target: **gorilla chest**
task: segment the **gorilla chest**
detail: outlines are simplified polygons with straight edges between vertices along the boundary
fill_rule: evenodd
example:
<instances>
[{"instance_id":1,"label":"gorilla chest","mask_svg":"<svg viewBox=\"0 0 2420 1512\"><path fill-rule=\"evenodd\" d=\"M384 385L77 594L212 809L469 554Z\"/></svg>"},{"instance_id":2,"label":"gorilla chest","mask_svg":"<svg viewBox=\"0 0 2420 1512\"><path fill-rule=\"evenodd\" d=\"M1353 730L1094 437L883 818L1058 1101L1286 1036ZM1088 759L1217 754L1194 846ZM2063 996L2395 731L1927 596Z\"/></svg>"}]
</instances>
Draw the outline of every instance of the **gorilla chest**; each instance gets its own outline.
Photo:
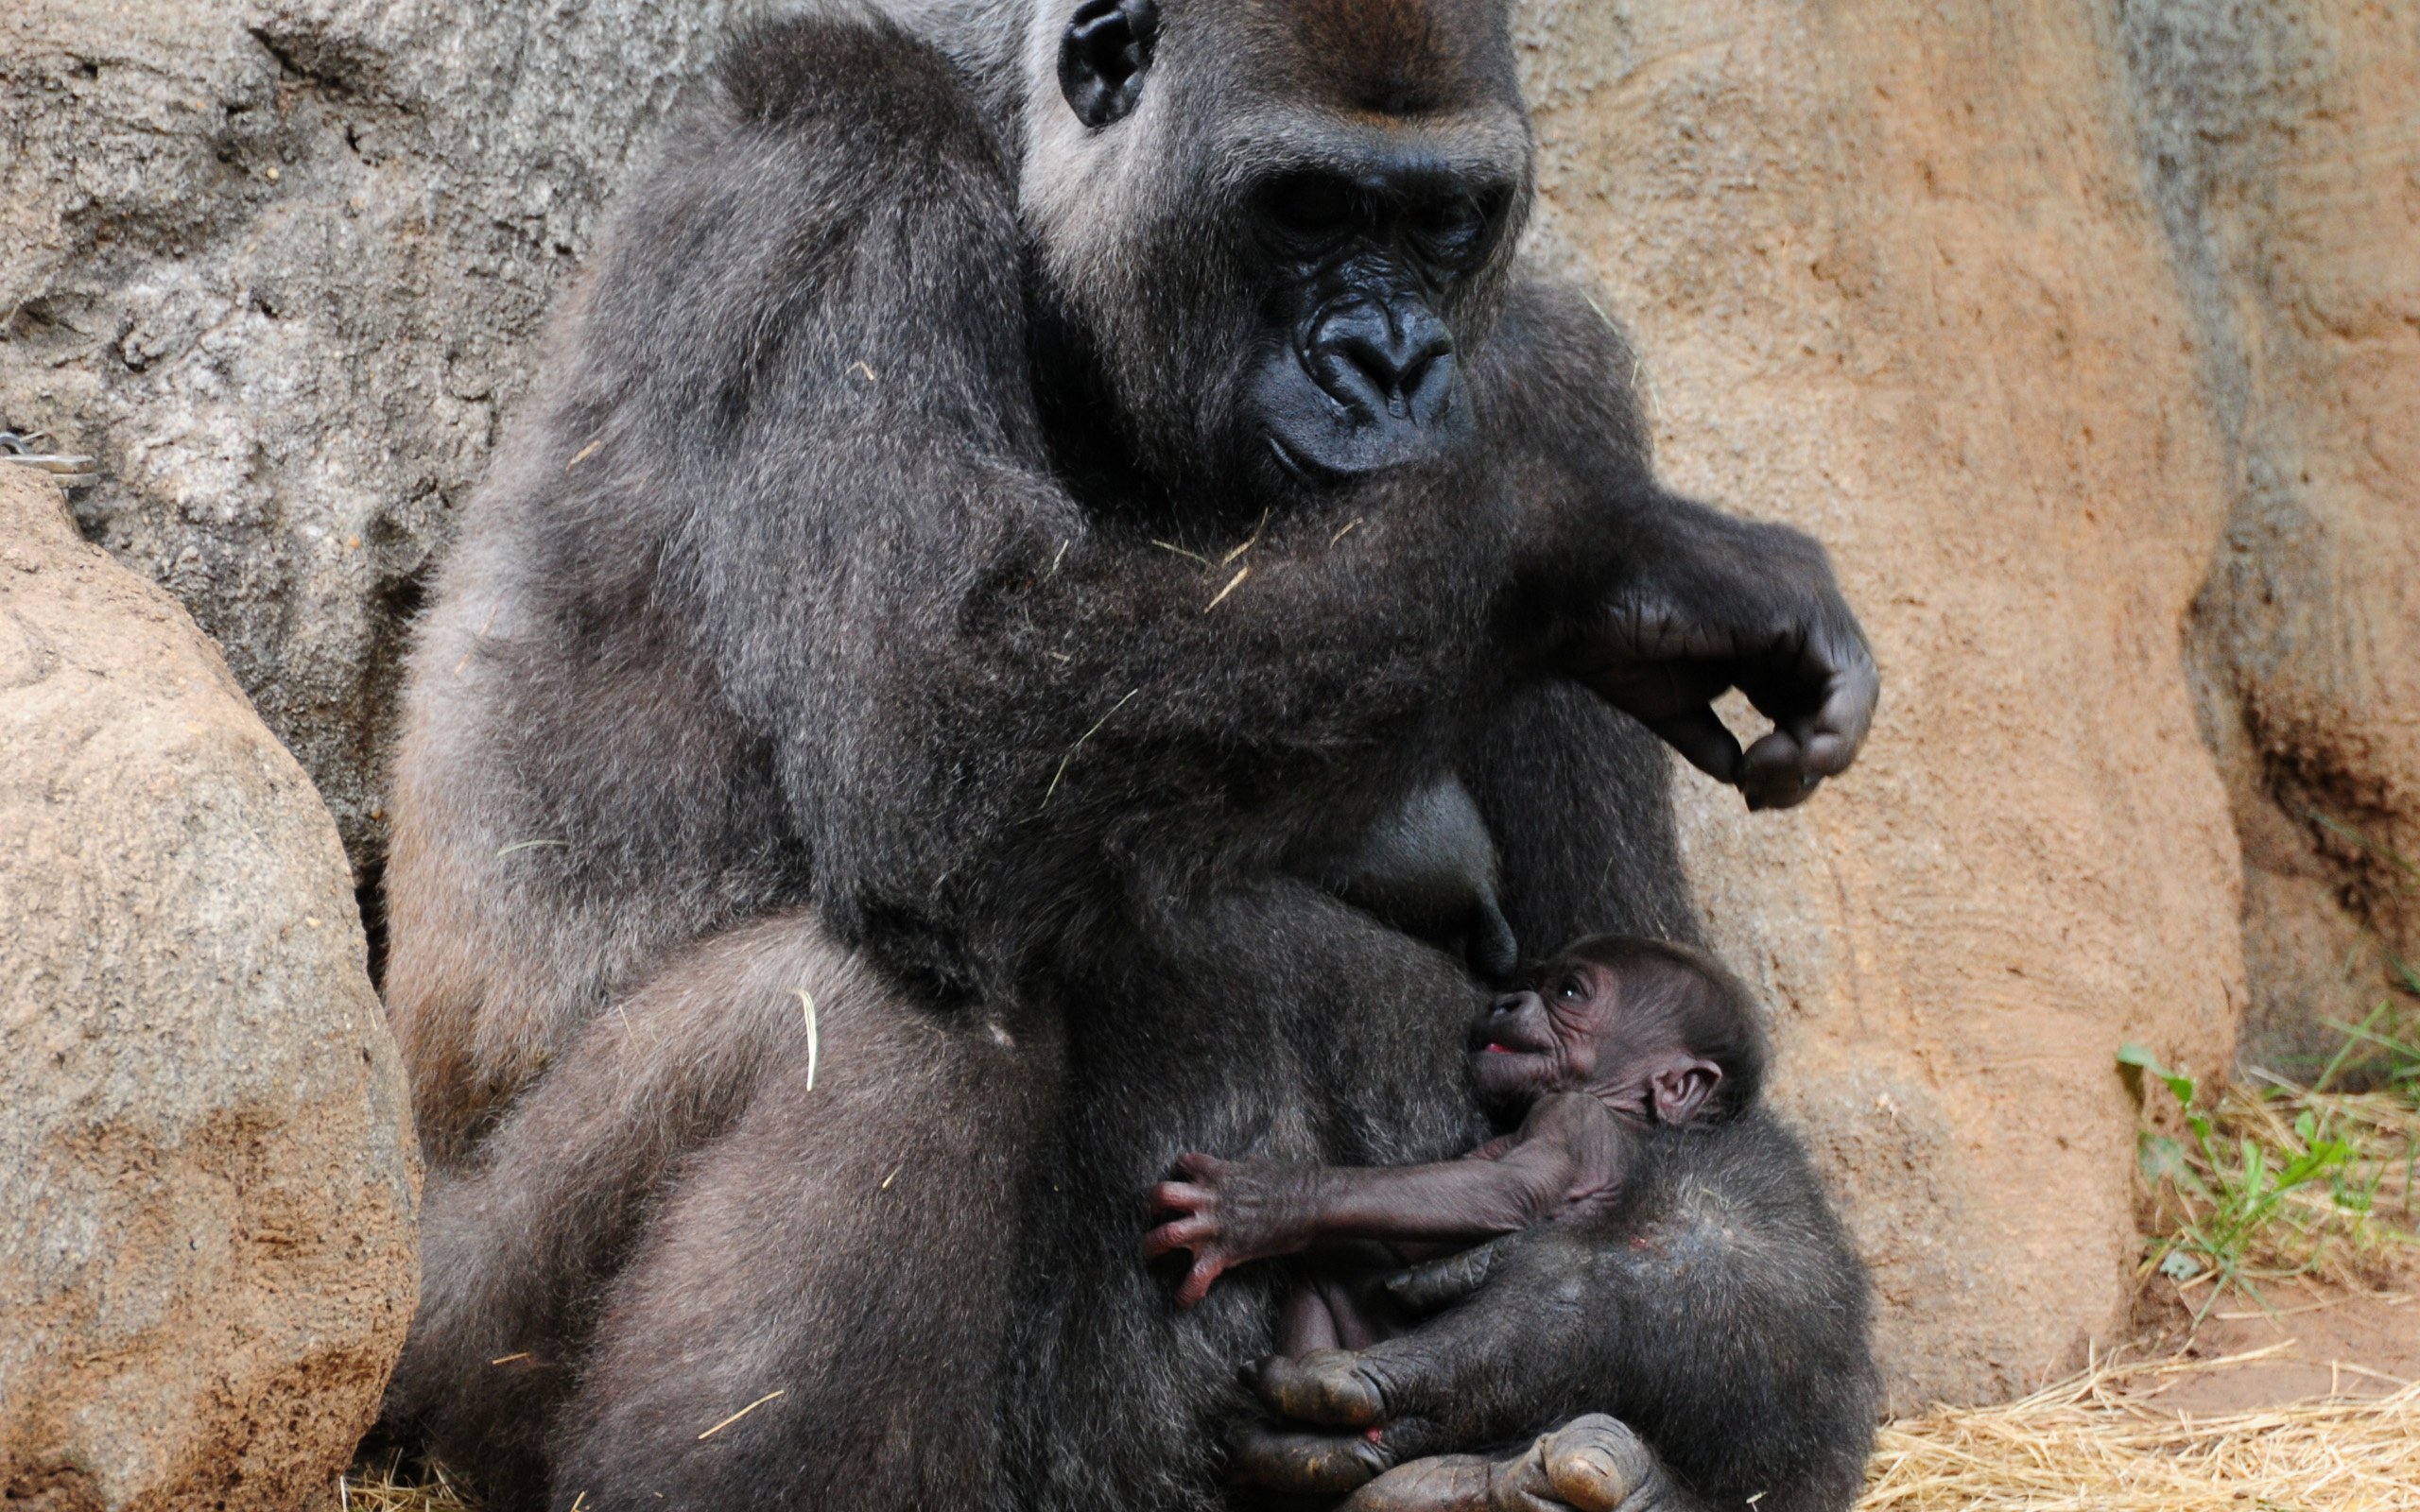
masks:
<instances>
[{"instance_id":1,"label":"gorilla chest","mask_svg":"<svg viewBox=\"0 0 2420 1512\"><path fill-rule=\"evenodd\" d=\"M1101 1199L1125 1204L1185 1151L1346 1163L1387 1163L1434 1159L1469 1147L1479 1132L1466 1076L1464 1040L1480 991L1443 953L1324 906L1317 917L1342 926L1332 938L1233 936L1231 945L1267 969L1195 979L1107 1022L1072 1031L1063 1130L1075 1164L1097 1175Z\"/></svg>"}]
</instances>

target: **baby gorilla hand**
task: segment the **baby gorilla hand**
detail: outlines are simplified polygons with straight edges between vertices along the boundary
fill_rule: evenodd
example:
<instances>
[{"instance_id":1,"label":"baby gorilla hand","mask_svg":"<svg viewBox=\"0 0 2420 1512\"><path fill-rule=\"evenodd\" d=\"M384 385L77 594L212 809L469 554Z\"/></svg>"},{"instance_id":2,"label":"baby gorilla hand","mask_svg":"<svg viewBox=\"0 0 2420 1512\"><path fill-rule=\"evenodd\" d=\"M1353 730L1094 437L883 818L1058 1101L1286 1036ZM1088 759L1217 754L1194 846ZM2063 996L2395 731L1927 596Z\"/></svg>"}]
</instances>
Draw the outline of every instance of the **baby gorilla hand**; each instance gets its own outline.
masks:
<instances>
[{"instance_id":1,"label":"baby gorilla hand","mask_svg":"<svg viewBox=\"0 0 2420 1512\"><path fill-rule=\"evenodd\" d=\"M1289 1252L1300 1246L1288 1241L1288 1198L1297 1172L1275 1162L1253 1160L1228 1161L1199 1153L1187 1153L1174 1162L1173 1178L1157 1184L1150 1193L1154 1214L1173 1214L1145 1235L1141 1248L1148 1259L1181 1250L1190 1251L1194 1260L1175 1297L1180 1305L1189 1308L1201 1302L1222 1271L1253 1260Z\"/></svg>"}]
</instances>

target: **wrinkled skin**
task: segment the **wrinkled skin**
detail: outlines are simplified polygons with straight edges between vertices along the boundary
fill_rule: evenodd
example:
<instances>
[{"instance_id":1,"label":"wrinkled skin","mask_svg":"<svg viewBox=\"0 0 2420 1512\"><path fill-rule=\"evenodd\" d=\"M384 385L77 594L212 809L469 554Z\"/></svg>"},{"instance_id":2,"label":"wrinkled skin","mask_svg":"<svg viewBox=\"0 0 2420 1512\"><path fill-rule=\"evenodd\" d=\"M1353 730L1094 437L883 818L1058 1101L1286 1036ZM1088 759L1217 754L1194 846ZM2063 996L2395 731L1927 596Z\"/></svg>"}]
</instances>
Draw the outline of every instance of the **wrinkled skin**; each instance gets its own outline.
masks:
<instances>
[{"instance_id":1,"label":"wrinkled skin","mask_svg":"<svg viewBox=\"0 0 2420 1512\"><path fill-rule=\"evenodd\" d=\"M1627 1427L1602 1414L1585 1415L1535 1440L1527 1451L1510 1459L1495 1460L1474 1455L1440 1455L1395 1468L1360 1486L1342 1504L1341 1512L1551 1512L1558 1507L1579 1512L1684 1512L1684 1504L1646 1448Z\"/></svg>"}]
</instances>

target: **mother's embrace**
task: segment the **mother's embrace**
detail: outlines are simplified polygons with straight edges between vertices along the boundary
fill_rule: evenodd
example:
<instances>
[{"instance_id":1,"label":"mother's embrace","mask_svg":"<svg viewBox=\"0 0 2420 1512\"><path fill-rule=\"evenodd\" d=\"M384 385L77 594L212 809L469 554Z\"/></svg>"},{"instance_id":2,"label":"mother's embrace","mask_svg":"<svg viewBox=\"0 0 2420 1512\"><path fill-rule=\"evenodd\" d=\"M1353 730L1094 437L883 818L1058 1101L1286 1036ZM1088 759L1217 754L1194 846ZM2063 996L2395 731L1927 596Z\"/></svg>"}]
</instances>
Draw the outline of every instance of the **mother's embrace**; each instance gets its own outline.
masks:
<instances>
[{"instance_id":1,"label":"mother's embrace","mask_svg":"<svg viewBox=\"0 0 2420 1512\"><path fill-rule=\"evenodd\" d=\"M389 1420L482 1476L499 1502L567 1508L1197 1508L1358 1493L1362 1506L1834 1509L1854 1496L1872 1409L1860 1301L1803 1295L1836 1230L1756 1222L1766 1171L1710 1173L1667 1231L1610 1245L1573 1226L1522 1235L1421 1288L1437 1315L1398 1339L1237 1381L1270 1346L1279 1283L1243 1271L1187 1314L1137 1255L1141 1194L1188 1148L1365 1164L1441 1158L1478 1138L1460 1053L1478 987L1458 956L1340 900L1322 879L1422 795L1459 782L1494 839L1504 915L1531 952L1595 930L1692 938L1656 734L1758 807L1788 807L1852 761L1876 700L1875 666L1817 545L1672 496L1652 479L1624 343L1584 296L1530 277L1517 256L1533 162L1501 0L897 0L889 18L848 7L742 36L627 198L448 566L414 661L396 795L389 992L430 1163L423 1310L389 1400ZM1776 727L1742 752L1708 705L1737 685ZM1640 1400L1606 1400L1612 1360L1663 1383Z\"/></svg>"}]
</instances>

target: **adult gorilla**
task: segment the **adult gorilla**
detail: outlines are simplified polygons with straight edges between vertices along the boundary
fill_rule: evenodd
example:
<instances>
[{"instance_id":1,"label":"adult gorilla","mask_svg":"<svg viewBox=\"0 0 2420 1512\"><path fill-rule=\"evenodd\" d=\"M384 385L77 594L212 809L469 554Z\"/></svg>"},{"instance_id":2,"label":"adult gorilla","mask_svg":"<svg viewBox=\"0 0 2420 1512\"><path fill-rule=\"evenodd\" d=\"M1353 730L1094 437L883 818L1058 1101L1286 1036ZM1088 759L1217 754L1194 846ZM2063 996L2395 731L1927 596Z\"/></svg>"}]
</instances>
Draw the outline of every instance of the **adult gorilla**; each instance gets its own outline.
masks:
<instances>
[{"instance_id":1,"label":"adult gorilla","mask_svg":"<svg viewBox=\"0 0 2420 1512\"><path fill-rule=\"evenodd\" d=\"M414 660L396 804L389 991L432 1166L424 1307L389 1409L512 1497L550 1479L557 1506L1215 1506L1222 1471L1283 1490L1333 1493L1417 1456L1509 1444L1592 1410L1619 1411L1720 1505L1845 1506L1865 1435L1861 1296L1809 1296L1791 1255L1839 1235L1767 1204L1804 1166L1703 1173L1703 1200L1643 1248L1552 1228L1505 1246L1477 1294L1406 1338L1259 1381L1292 1429L1264 1427L1235 1369L1268 1348L1275 1281L1244 1275L1184 1315L1136 1261L1137 1194L1185 1147L1369 1163L1440 1157L1476 1137L1460 1049L1475 989L1456 962L1298 880L1448 772L1467 783L1500 848L1507 915L1533 946L1594 930L1690 936L1653 730L1759 807L1791 804L1854 756L1876 697L1873 662L1816 545L1672 497L1651 480L1622 342L1587 302L1517 271L1532 160L1501 0L940 0L766 28L743 40L637 188L454 553ZM1523 1459L1408 1466L1362 1494L1394 1506L1696 1504L1621 1425L1592 1418ZM1737 684L1777 724L1743 755L1707 704ZM1608 1359L1657 1361L1670 1387L1649 1400L1601 1400Z\"/></svg>"}]
</instances>

